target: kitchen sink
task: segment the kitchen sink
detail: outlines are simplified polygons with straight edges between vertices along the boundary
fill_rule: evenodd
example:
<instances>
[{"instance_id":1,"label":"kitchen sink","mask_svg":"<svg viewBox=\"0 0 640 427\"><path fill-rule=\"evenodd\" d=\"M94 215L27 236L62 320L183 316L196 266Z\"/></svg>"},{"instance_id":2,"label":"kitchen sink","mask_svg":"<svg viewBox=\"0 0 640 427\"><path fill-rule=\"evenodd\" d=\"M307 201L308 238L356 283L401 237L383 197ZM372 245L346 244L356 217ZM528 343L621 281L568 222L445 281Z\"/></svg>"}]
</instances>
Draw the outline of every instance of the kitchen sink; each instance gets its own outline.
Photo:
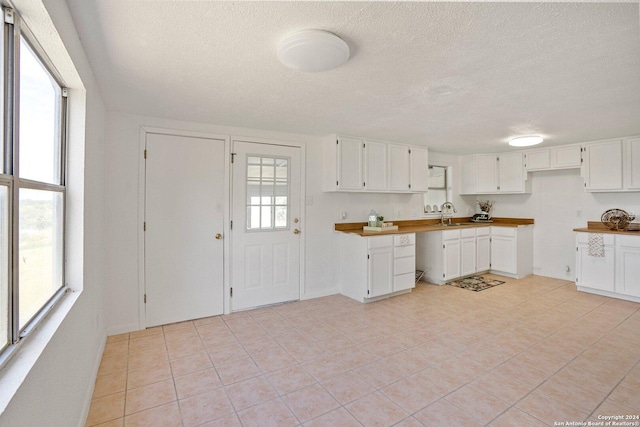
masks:
<instances>
[{"instance_id":1,"label":"kitchen sink","mask_svg":"<svg viewBox=\"0 0 640 427\"><path fill-rule=\"evenodd\" d=\"M450 223L440 224L438 225L451 226L463 226L476 225L476 223L472 222L462 222L460 223Z\"/></svg>"}]
</instances>

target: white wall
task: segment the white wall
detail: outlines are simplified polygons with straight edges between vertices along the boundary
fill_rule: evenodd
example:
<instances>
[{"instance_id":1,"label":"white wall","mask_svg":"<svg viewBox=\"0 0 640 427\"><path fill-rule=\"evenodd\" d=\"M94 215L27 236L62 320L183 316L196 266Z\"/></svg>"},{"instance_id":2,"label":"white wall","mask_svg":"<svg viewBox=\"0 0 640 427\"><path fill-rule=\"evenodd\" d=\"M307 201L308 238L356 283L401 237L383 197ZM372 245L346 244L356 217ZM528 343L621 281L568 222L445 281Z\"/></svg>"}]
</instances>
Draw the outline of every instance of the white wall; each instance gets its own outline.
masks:
<instances>
[{"instance_id":1,"label":"white wall","mask_svg":"<svg viewBox=\"0 0 640 427\"><path fill-rule=\"evenodd\" d=\"M374 208L388 220L416 218L422 217L422 195L399 195L326 193L322 191L322 138L312 136L219 126L211 124L178 121L112 112L108 114L106 144L106 221L107 237L106 260L107 290L106 294L108 330L111 334L139 329L139 285L138 264L139 260L138 235L138 176L140 127L145 126L237 136L298 142L306 144L306 195L314 200L312 205L306 205L306 273L303 299L332 294L338 292L333 279L332 247L334 234L333 227L336 222L357 222L366 221L370 209ZM347 211L347 219L343 221L340 215L342 211ZM455 156L443 157L452 164Z\"/></svg>"},{"instance_id":2,"label":"white wall","mask_svg":"<svg viewBox=\"0 0 640 427\"><path fill-rule=\"evenodd\" d=\"M603 212L612 208L620 208L640 215L640 193L589 193L584 191L584 181L580 176L578 168L570 170L546 171L529 173L529 177L532 181L532 193L524 195L510 195L462 196L467 200L487 199L495 201L491 215L498 217L515 217L534 218L534 274L568 280L575 280L575 243L574 228L586 227L588 221L599 221ZM572 270L567 274L566 266Z\"/></svg>"},{"instance_id":3,"label":"white wall","mask_svg":"<svg viewBox=\"0 0 640 427\"><path fill-rule=\"evenodd\" d=\"M71 77L67 83L72 89L71 115L74 121L69 137L74 141L69 153L71 160L68 204L67 208L74 218L69 226L68 276L69 286L77 292L81 292L65 318L53 332L49 342L42 343L44 349L30 371L20 378L21 384L0 416L0 426L83 426L89 406L96 374L105 338L105 328L103 308L104 272L104 131L105 109L89 65L64 0L47 0L43 2L36 0L14 0L14 4L65 77L66 73L65 65L55 62L61 49L67 51L82 80L81 85ZM37 347L48 327L42 326L37 328L19 352L0 373L0 382L17 373L15 367L25 359L27 347ZM85 120L82 105L86 95L86 120L83 125L77 121ZM50 317L55 318L64 304L60 305ZM10 390L1 386L2 393L6 397ZM56 30L65 46L56 35Z\"/></svg>"}]
</instances>

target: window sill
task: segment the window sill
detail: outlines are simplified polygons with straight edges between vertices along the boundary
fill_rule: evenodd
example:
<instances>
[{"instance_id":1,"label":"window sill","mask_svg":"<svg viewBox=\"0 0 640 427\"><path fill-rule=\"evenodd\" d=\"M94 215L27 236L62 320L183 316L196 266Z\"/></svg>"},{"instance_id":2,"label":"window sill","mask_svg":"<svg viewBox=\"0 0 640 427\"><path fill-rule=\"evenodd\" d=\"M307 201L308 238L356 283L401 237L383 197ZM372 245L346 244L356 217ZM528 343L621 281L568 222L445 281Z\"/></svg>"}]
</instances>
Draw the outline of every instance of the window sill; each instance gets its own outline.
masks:
<instances>
[{"instance_id":1,"label":"window sill","mask_svg":"<svg viewBox=\"0 0 640 427\"><path fill-rule=\"evenodd\" d=\"M5 360L0 360L0 397L0 414L2 414L35 365L50 341L78 299L82 291L67 292L58 302L47 315L36 327L25 340L21 341L12 348L10 347L3 356Z\"/></svg>"}]
</instances>

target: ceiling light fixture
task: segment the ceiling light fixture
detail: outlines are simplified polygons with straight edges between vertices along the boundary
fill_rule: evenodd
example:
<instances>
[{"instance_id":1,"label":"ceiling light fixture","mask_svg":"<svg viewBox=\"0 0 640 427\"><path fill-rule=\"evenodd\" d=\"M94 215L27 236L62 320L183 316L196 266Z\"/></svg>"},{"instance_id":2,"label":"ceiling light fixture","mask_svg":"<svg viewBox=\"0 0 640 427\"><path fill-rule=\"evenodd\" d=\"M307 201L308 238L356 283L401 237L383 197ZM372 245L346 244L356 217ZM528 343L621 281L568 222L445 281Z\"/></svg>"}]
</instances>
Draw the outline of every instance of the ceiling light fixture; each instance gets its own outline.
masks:
<instances>
[{"instance_id":1,"label":"ceiling light fixture","mask_svg":"<svg viewBox=\"0 0 640 427\"><path fill-rule=\"evenodd\" d=\"M521 137L512 138L509 142L509 145L519 147L523 147L535 145L539 144L543 142L543 138L540 136L523 136Z\"/></svg>"},{"instance_id":2,"label":"ceiling light fixture","mask_svg":"<svg viewBox=\"0 0 640 427\"><path fill-rule=\"evenodd\" d=\"M343 40L334 34L326 31L318 30L305 30L288 35L279 42L277 49L278 58L286 67L308 72L318 72L330 70L338 67L346 62L349 58L349 47Z\"/></svg>"}]
</instances>

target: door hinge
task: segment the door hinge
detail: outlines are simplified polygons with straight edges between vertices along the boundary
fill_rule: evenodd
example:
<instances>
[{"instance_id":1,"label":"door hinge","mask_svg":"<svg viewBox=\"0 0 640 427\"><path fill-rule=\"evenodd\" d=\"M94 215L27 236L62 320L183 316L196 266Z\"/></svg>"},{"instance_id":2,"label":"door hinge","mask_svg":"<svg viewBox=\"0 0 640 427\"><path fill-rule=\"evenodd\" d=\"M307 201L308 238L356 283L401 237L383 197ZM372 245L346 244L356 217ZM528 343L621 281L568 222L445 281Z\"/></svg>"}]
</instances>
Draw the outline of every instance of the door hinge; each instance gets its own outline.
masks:
<instances>
[{"instance_id":1,"label":"door hinge","mask_svg":"<svg viewBox=\"0 0 640 427\"><path fill-rule=\"evenodd\" d=\"M363 182L363 187L366 187L366 182Z\"/></svg>"},{"instance_id":2,"label":"door hinge","mask_svg":"<svg viewBox=\"0 0 640 427\"><path fill-rule=\"evenodd\" d=\"M339 144L339 140L336 140L336 144L338 145Z\"/></svg>"},{"instance_id":3,"label":"door hinge","mask_svg":"<svg viewBox=\"0 0 640 427\"><path fill-rule=\"evenodd\" d=\"M575 280L577 284L578 281L578 277L577 276Z\"/></svg>"},{"instance_id":4,"label":"door hinge","mask_svg":"<svg viewBox=\"0 0 640 427\"><path fill-rule=\"evenodd\" d=\"M445 273L443 273L443 278L445 278Z\"/></svg>"},{"instance_id":5,"label":"door hinge","mask_svg":"<svg viewBox=\"0 0 640 427\"><path fill-rule=\"evenodd\" d=\"M340 185L339 184L339 181L336 181L336 186Z\"/></svg>"},{"instance_id":6,"label":"door hinge","mask_svg":"<svg viewBox=\"0 0 640 427\"><path fill-rule=\"evenodd\" d=\"M145 149L143 155L144 155L144 159L147 159L147 149Z\"/></svg>"},{"instance_id":7,"label":"door hinge","mask_svg":"<svg viewBox=\"0 0 640 427\"><path fill-rule=\"evenodd\" d=\"M370 255L368 253L367 255L367 259L370 259Z\"/></svg>"},{"instance_id":8,"label":"door hinge","mask_svg":"<svg viewBox=\"0 0 640 427\"><path fill-rule=\"evenodd\" d=\"M442 245L443 249L445 249L445 245L444 244Z\"/></svg>"},{"instance_id":9,"label":"door hinge","mask_svg":"<svg viewBox=\"0 0 640 427\"><path fill-rule=\"evenodd\" d=\"M146 231L146 222L144 222L143 225L143 231Z\"/></svg>"},{"instance_id":10,"label":"door hinge","mask_svg":"<svg viewBox=\"0 0 640 427\"><path fill-rule=\"evenodd\" d=\"M231 162L233 165L235 157L236 153L231 153Z\"/></svg>"},{"instance_id":11,"label":"door hinge","mask_svg":"<svg viewBox=\"0 0 640 427\"><path fill-rule=\"evenodd\" d=\"M231 219L230 224L230 230L234 229L233 228L233 222Z\"/></svg>"},{"instance_id":12,"label":"door hinge","mask_svg":"<svg viewBox=\"0 0 640 427\"><path fill-rule=\"evenodd\" d=\"M231 287L230 290L230 297L233 297L233 287Z\"/></svg>"},{"instance_id":13,"label":"door hinge","mask_svg":"<svg viewBox=\"0 0 640 427\"><path fill-rule=\"evenodd\" d=\"M68 88L62 88L61 92L61 96L64 98L67 98L68 96Z\"/></svg>"},{"instance_id":14,"label":"door hinge","mask_svg":"<svg viewBox=\"0 0 640 427\"><path fill-rule=\"evenodd\" d=\"M501 159L498 157L496 157L496 161L499 161Z\"/></svg>"},{"instance_id":15,"label":"door hinge","mask_svg":"<svg viewBox=\"0 0 640 427\"><path fill-rule=\"evenodd\" d=\"M410 189L411 188L411 184L408 184L408 188Z\"/></svg>"},{"instance_id":16,"label":"door hinge","mask_svg":"<svg viewBox=\"0 0 640 427\"><path fill-rule=\"evenodd\" d=\"M410 148L408 151L408 152L410 155L412 151L411 150Z\"/></svg>"},{"instance_id":17,"label":"door hinge","mask_svg":"<svg viewBox=\"0 0 640 427\"><path fill-rule=\"evenodd\" d=\"M144 297L144 302L146 305L147 301L147 296L145 292Z\"/></svg>"},{"instance_id":18,"label":"door hinge","mask_svg":"<svg viewBox=\"0 0 640 427\"><path fill-rule=\"evenodd\" d=\"M579 248L577 246L576 249L577 253L579 250Z\"/></svg>"},{"instance_id":19,"label":"door hinge","mask_svg":"<svg viewBox=\"0 0 640 427\"><path fill-rule=\"evenodd\" d=\"M366 144L364 142L363 144L363 148L366 148Z\"/></svg>"},{"instance_id":20,"label":"door hinge","mask_svg":"<svg viewBox=\"0 0 640 427\"><path fill-rule=\"evenodd\" d=\"M369 289L368 291L367 289L367 295L371 294L370 293Z\"/></svg>"}]
</instances>

